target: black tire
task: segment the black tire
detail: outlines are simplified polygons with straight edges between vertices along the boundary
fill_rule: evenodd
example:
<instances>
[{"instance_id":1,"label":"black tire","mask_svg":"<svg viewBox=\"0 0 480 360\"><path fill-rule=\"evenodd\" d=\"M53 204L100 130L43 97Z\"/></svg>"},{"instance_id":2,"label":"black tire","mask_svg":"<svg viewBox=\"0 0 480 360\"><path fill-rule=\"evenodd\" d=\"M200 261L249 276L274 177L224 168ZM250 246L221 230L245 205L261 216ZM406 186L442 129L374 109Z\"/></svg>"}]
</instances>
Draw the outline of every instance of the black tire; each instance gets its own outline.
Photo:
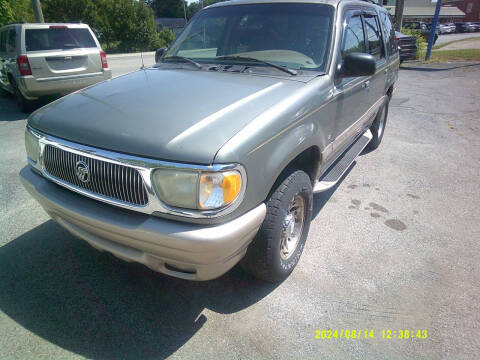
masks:
<instances>
[{"instance_id":1,"label":"black tire","mask_svg":"<svg viewBox=\"0 0 480 360\"><path fill-rule=\"evenodd\" d=\"M247 250L247 254L241 262L242 268L261 280L272 282L282 281L288 277L298 263L305 244L311 222L313 198L311 180L305 172L293 169L284 173L283 180L275 187L268 200L266 217L259 231ZM296 246L289 255L282 252L287 259L282 258L281 252L282 236L284 232L284 224L290 211L299 200L303 198L303 226L297 238Z\"/></svg>"},{"instance_id":2,"label":"black tire","mask_svg":"<svg viewBox=\"0 0 480 360\"><path fill-rule=\"evenodd\" d=\"M374 150L378 148L383 138L384 133L387 122L388 115L389 101L389 96L387 96L384 102L378 112L373 123L370 128L371 134L372 132L373 137L367 146L368 150Z\"/></svg>"},{"instance_id":3,"label":"black tire","mask_svg":"<svg viewBox=\"0 0 480 360\"><path fill-rule=\"evenodd\" d=\"M14 90L16 101L19 108L22 113L27 113L31 112L36 102L31 100L26 99L18 88L17 84L16 83L12 83Z\"/></svg>"}]
</instances>

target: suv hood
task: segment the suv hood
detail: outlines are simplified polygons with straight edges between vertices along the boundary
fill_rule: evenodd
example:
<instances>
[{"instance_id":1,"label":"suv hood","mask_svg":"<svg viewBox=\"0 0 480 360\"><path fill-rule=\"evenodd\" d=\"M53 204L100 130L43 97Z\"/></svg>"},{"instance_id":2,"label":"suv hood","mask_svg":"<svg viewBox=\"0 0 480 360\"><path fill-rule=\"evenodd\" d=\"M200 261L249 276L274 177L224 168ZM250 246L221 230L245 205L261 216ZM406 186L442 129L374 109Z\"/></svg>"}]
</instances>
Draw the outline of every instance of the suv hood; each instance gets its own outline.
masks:
<instances>
[{"instance_id":1,"label":"suv hood","mask_svg":"<svg viewBox=\"0 0 480 360\"><path fill-rule=\"evenodd\" d=\"M31 126L48 134L86 145L146 157L173 161L206 164L212 163L215 155L222 145L257 116L300 87L305 86L302 82L258 75L223 73L182 69L146 69L113 79L62 98L44 107L33 114L28 121Z\"/></svg>"}]
</instances>

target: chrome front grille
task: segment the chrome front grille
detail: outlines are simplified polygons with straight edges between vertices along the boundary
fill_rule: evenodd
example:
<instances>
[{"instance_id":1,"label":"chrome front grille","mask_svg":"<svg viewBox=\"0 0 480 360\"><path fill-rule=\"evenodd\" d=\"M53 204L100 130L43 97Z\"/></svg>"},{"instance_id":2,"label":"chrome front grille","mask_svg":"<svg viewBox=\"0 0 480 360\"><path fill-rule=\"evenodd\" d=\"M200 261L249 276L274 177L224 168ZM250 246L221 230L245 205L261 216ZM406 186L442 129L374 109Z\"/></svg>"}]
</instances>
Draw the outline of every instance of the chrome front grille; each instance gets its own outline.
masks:
<instances>
[{"instance_id":1,"label":"chrome front grille","mask_svg":"<svg viewBox=\"0 0 480 360\"><path fill-rule=\"evenodd\" d=\"M140 206L144 206L148 204L148 197L142 177L139 172L134 168L92 158L64 150L50 145L45 145L43 158L45 170L52 176L67 184L86 190L94 194L110 198L134 205Z\"/></svg>"}]
</instances>

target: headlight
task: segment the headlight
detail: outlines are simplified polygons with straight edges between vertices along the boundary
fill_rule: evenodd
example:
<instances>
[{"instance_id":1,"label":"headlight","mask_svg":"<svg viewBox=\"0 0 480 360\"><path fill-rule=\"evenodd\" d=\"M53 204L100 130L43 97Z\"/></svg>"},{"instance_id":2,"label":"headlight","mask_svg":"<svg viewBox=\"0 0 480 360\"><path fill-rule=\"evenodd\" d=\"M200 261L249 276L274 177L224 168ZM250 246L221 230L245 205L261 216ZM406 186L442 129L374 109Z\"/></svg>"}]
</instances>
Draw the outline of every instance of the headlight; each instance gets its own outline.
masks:
<instances>
[{"instance_id":1,"label":"headlight","mask_svg":"<svg viewBox=\"0 0 480 360\"><path fill-rule=\"evenodd\" d=\"M199 174L196 172L184 171L173 169L159 169L153 172L154 181L159 197L166 203L171 206L183 208L188 208L193 209L197 208L197 196L198 178Z\"/></svg>"},{"instance_id":2,"label":"headlight","mask_svg":"<svg viewBox=\"0 0 480 360\"><path fill-rule=\"evenodd\" d=\"M35 163L33 164L37 163L39 156L40 149L39 144L38 137L36 136L27 128L25 131L25 145L27 157Z\"/></svg>"},{"instance_id":3,"label":"headlight","mask_svg":"<svg viewBox=\"0 0 480 360\"><path fill-rule=\"evenodd\" d=\"M230 204L238 197L241 192L243 183L242 174L236 170L231 170L212 172L205 172L198 170L189 170L165 168L166 169L158 169L153 172L153 182L158 195L163 202L170 206L182 208L204 210L211 210L221 208Z\"/></svg>"}]
</instances>

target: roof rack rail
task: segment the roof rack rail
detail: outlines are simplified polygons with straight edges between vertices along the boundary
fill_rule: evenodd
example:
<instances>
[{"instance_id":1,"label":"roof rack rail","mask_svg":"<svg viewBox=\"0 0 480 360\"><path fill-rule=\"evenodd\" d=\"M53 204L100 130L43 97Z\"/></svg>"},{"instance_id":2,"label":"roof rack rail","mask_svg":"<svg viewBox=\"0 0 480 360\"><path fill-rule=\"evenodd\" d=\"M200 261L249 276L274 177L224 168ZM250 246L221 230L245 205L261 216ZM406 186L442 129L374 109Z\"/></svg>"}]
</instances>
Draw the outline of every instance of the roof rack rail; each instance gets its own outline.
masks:
<instances>
[{"instance_id":1,"label":"roof rack rail","mask_svg":"<svg viewBox=\"0 0 480 360\"><path fill-rule=\"evenodd\" d=\"M10 25L21 24L25 24L26 22L22 20L23 21L17 21L5 24L4 26Z\"/></svg>"}]
</instances>

